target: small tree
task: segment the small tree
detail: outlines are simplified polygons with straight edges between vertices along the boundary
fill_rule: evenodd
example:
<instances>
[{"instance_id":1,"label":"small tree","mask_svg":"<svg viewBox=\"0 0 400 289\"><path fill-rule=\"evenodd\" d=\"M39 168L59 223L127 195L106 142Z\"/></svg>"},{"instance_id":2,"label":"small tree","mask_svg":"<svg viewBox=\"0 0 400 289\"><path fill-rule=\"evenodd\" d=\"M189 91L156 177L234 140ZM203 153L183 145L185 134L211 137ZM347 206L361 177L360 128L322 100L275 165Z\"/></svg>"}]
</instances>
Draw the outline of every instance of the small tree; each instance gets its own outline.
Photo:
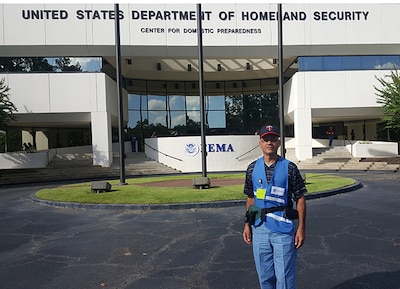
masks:
<instances>
[{"instance_id":1,"label":"small tree","mask_svg":"<svg viewBox=\"0 0 400 289\"><path fill-rule=\"evenodd\" d=\"M398 72L396 67L393 68L395 69L391 71L390 75L386 75L381 78L376 77L382 86L382 88L374 87L377 92L379 92L375 94L378 96L377 103L382 104L382 107L384 115L382 119L385 121L387 129L393 130L396 134L400 134L400 76ZM390 80L385 80L387 78Z\"/></svg>"},{"instance_id":2,"label":"small tree","mask_svg":"<svg viewBox=\"0 0 400 289\"><path fill-rule=\"evenodd\" d=\"M3 132L7 126L10 121L16 119L16 116L14 114L17 110L13 103L9 100L9 92L10 88L6 85L5 84L5 80L4 78L0 80L0 131L3 133L0 133L0 151L3 152L6 150L6 136Z\"/></svg>"},{"instance_id":3,"label":"small tree","mask_svg":"<svg viewBox=\"0 0 400 289\"><path fill-rule=\"evenodd\" d=\"M9 92L10 88L5 84L5 80L4 78L0 80L0 129L5 129L8 124L11 120L16 120L16 117L14 113L18 110L10 100L9 97Z\"/></svg>"}]
</instances>

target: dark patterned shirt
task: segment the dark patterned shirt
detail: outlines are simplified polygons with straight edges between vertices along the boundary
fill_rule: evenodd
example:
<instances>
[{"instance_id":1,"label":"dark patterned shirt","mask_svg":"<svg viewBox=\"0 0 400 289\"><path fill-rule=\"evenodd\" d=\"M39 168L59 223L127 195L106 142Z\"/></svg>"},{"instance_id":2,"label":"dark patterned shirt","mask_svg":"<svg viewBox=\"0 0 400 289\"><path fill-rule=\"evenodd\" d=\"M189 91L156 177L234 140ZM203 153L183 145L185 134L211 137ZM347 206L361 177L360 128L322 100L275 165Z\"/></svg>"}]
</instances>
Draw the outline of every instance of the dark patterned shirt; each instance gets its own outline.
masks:
<instances>
[{"instance_id":1,"label":"dark patterned shirt","mask_svg":"<svg viewBox=\"0 0 400 289\"><path fill-rule=\"evenodd\" d=\"M293 199L296 200L303 196L307 192L304 181L302 178L300 173L297 167L293 162L289 162L288 167L288 192L289 196L288 205L290 208L293 204ZM253 161L248 167L246 172L246 176L244 188L244 193L249 197L253 198L254 196L252 177L252 175L256 162L257 161ZM274 171L276 162L270 166L269 166L264 163L264 169L265 167L267 181L270 182L272 178Z\"/></svg>"}]
</instances>

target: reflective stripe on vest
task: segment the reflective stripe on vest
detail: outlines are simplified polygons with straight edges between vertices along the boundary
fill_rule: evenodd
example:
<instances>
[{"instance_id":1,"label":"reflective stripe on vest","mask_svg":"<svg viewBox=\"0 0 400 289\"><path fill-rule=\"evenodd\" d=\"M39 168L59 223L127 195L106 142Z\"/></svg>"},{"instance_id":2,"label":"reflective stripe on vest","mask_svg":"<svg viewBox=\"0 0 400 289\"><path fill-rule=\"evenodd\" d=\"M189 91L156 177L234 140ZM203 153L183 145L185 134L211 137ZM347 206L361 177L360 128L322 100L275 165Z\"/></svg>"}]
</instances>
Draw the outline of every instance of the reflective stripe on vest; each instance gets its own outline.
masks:
<instances>
[{"instance_id":1,"label":"reflective stripe on vest","mask_svg":"<svg viewBox=\"0 0 400 289\"><path fill-rule=\"evenodd\" d=\"M264 158L262 157L257 160L252 174L253 188L255 196L255 206L262 208L268 208L285 205L286 206L288 202L288 167L289 161L279 155L278 160L275 165L274 172L270 182L267 181L264 163ZM293 224L292 220L284 218L284 211L278 211L276 212L266 214L266 220L264 220L264 224L270 231L282 233L293 233ZM273 190L276 194L272 194Z\"/></svg>"}]
</instances>

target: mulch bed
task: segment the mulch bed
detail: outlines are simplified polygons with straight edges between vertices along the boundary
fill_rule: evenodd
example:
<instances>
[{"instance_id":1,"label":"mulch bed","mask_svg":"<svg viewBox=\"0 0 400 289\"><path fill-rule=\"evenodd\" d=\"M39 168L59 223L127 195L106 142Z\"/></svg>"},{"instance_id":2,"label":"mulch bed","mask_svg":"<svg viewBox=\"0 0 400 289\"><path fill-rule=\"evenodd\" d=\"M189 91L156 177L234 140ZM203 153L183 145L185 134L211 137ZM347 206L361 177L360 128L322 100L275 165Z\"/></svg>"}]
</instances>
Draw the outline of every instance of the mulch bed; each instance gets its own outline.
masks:
<instances>
[{"instance_id":1,"label":"mulch bed","mask_svg":"<svg viewBox=\"0 0 400 289\"><path fill-rule=\"evenodd\" d=\"M170 180L154 182L150 182L137 184L139 186L163 187L192 187L193 183L192 179L184 179L180 180ZM237 179L221 179L215 178L217 179L210 179L210 183L211 187L217 187L233 185L244 185L244 180L243 178Z\"/></svg>"}]
</instances>

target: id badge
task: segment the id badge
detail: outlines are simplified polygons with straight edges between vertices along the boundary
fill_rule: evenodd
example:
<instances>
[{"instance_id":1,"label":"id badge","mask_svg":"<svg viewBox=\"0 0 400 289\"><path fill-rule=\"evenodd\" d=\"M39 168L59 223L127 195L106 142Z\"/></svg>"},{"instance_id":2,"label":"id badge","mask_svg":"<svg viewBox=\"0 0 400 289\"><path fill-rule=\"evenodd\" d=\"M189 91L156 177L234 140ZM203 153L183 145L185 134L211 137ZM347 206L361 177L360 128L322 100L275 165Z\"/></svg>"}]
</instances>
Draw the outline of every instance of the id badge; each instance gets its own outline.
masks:
<instances>
[{"instance_id":1,"label":"id badge","mask_svg":"<svg viewBox=\"0 0 400 289\"><path fill-rule=\"evenodd\" d=\"M279 196L284 196L285 190L285 189L280 187L272 186L271 191L272 194Z\"/></svg>"},{"instance_id":2,"label":"id badge","mask_svg":"<svg viewBox=\"0 0 400 289\"><path fill-rule=\"evenodd\" d=\"M256 197L257 199L261 199L264 200L265 198L266 193L266 189L258 188L256 191Z\"/></svg>"}]
</instances>

